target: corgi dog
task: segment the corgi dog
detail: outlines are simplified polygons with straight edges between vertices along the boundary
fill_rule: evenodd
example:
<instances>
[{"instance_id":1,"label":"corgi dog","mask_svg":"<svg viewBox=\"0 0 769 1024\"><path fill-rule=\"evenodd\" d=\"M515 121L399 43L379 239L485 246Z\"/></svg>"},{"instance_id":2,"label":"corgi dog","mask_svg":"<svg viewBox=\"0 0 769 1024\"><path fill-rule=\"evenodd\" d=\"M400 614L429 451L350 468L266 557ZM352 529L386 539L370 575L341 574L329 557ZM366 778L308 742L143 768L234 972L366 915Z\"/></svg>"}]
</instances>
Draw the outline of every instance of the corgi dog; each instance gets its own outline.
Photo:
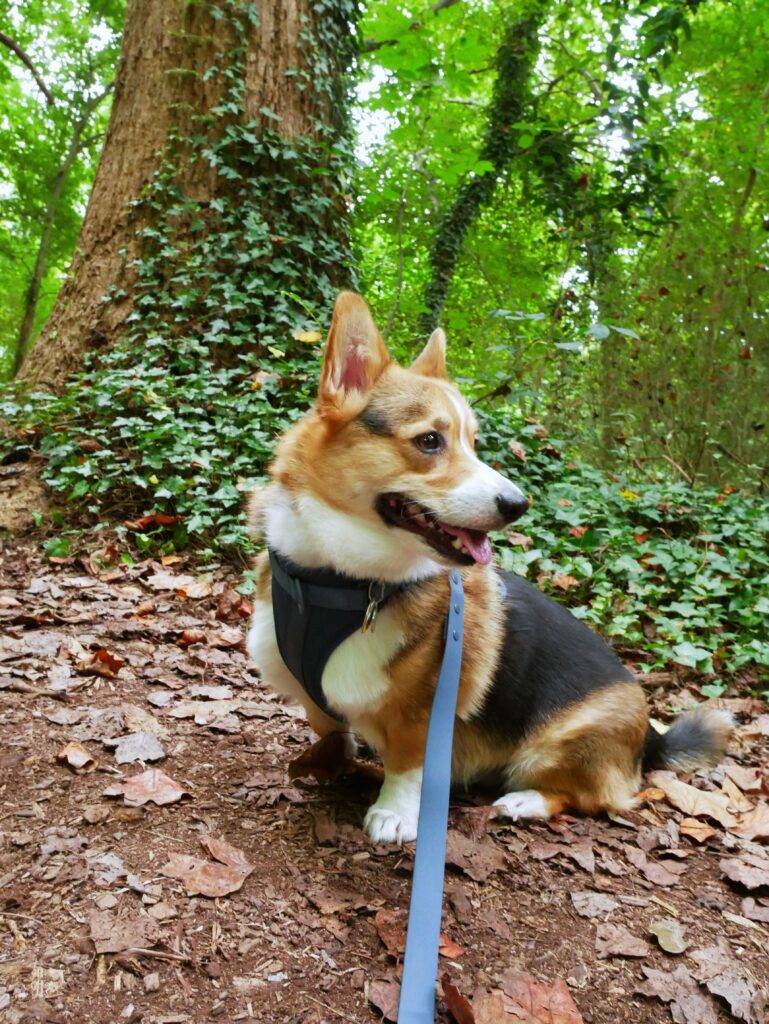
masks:
<instances>
[{"instance_id":1,"label":"corgi dog","mask_svg":"<svg viewBox=\"0 0 769 1024\"><path fill-rule=\"evenodd\" d=\"M600 636L522 578L494 569L489 534L524 514L529 504L519 487L479 459L475 451L477 424L473 411L447 375L445 334L438 328L411 366L404 369L391 358L362 297L345 291L338 296L327 341L316 403L278 442L269 484L252 498L251 527L265 536L268 549L257 558L254 610L247 641L249 653L268 685L304 706L310 726L321 736L338 730L361 738L382 756L385 774L379 797L366 813L364 827L373 841L402 843L416 838L426 730L443 647L443 628L449 600L448 572L459 567L465 594L464 645L455 727L452 774L455 785L494 784L499 794L493 814L509 819L546 818L567 809L589 814L632 808L645 768L664 767L686 770L719 762L732 730L731 716L704 706L681 716L663 736L650 727L643 689ZM341 582L354 592L383 595L372 629L359 628L360 618L339 633L319 619L299 639L314 650L315 689L299 679L304 669L276 632L277 602L298 586L290 614L305 613L300 591L327 593Z\"/></svg>"}]
</instances>

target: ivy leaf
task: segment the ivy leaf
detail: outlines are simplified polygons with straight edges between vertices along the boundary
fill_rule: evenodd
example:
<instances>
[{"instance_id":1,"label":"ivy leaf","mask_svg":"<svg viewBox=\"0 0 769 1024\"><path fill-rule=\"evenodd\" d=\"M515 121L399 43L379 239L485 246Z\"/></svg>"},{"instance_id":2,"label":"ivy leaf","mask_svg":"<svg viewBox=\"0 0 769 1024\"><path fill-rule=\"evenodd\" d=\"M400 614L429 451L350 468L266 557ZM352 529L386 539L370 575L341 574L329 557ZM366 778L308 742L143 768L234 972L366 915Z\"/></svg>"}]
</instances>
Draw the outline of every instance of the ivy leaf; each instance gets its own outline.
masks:
<instances>
[{"instance_id":1,"label":"ivy leaf","mask_svg":"<svg viewBox=\"0 0 769 1024\"><path fill-rule=\"evenodd\" d=\"M610 336L610 327L600 322L595 322L587 328L587 333L591 335L598 340L604 340Z\"/></svg>"}]
</instances>

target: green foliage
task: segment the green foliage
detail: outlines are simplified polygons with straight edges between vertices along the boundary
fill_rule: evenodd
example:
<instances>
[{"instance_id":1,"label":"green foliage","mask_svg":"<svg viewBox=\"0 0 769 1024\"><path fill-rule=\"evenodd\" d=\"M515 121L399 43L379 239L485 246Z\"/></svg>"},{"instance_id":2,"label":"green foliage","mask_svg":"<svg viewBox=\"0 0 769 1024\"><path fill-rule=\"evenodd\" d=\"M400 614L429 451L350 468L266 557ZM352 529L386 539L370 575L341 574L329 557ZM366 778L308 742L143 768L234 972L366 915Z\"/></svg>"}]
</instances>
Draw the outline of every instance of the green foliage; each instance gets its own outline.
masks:
<instances>
[{"instance_id":1,"label":"green foliage","mask_svg":"<svg viewBox=\"0 0 769 1024\"><path fill-rule=\"evenodd\" d=\"M721 693L720 673L768 671L769 526L763 500L748 489L769 479L765 398L769 385L766 119L769 106L765 1L679 0L540 5L530 0L455 3L417 24L399 0L370 5L363 34L389 44L371 49L363 64L358 173L351 182L344 74L356 11L353 0L316 0L316 26L304 29L313 67L301 80L336 112L310 137L287 143L274 129L275 111L246 118L242 102L246 37L258 7L229 0L211 9L232 26L231 42L203 74L224 84L220 103L170 139L161 168L139 200L144 225L131 296L113 291L104 301L133 302L124 338L55 396L9 393L0 409L12 425L5 449L33 442L44 457L44 477L63 499L102 520L160 512L181 518L172 524L139 526L130 532L139 551L169 551L191 543L207 553L244 550L242 491L263 475L276 436L307 406L318 375L318 352L300 339L326 324L333 291L354 274L347 239L348 197L353 192L355 239L365 289L397 355L411 352L414 326L426 311L437 226L468 196L481 195L463 224L443 317L461 384L483 418L483 455L520 480L535 502L519 530L497 539L501 563L536 580L581 616L659 665L671 663L714 674L705 695ZM52 136L32 84L0 53L3 158L15 191L0 196L0 276L7 285L0 306L0 340L13 338L46 193L77 111L70 107ZM116 37L100 28L103 4L8 3L20 38L52 73L69 75L61 102L89 95L110 76ZM72 173L56 222L44 310L73 246L96 138ZM214 200L203 202L183 187L187 170L214 169L218 185ZM530 27L525 61L503 45L524 21ZM88 89L78 86L87 41L95 55ZM68 539L57 535L47 547L51 557L68 553ZM508 445L512 437L525 445L525 463Z\"/></svg>"},{"instance_id":2,"label":"green foliage","mask_svg":"<svg viewBox=\"0 0 769 1024\"><path fill-rule=\"evenodd\" d=\"M505 396L518 414L536 416L560 436L570 436L591 461L606 468L641 465L643 473L666 470L688 480L758 484L769 482L769 430L764 399L769 389L769 284L768 185L769 47L766 0L735 5L718 0L675 2L551 4L537 40L539 52L531 78L519 92L527 108L508 128L516 143L514 159L496 177L493 197L469 230L441 318L478 396L506 382ZM412 344L414 327L431 303L431 271L439 229L464 194L490 170L479 165L497 74L495 62L508 27L531 11L533 4L513 0L500 6L469 2L451 7L412 32L382 24L382 5L371 6L365 32L381 38L396 34L399 44L372 52L362 122L367 143L360 174L361 204L356 226L364 286L397 349ZM594 323L618 325L608 333L589 331Z\"/></svg>"},{"instance_id":3,"label":"green foliage","mask_svg":"<svg viewBox=\"0 0 769 1024\"><path fill-rule=\"evenodd\" d=\"M570 605L574 612L622 644L651 653L653 666L670 662L709 673L730 672L757 665L762 678L769 680L769 512L764 501L730 489L692 488L681 482L646 483L609 476L578 461L569 461L563 444L537 438L537 426L524 427L520 435L528 460L522 464L506 443L512 423L493 416L484 424L484 443L488 459L524 481L534 500L530 511L520 525L523 534L512 533L500 544L502 565L530 577Z\"/></svg>"},{"instance_id":4,"label":"green foliage","mask_svg":"<svg viewBox=\"0 0 769 1024\"><path fill-rule=\"evenodd\" d=\"M93 517L103 517L115 509L128 520L154 510L181 516L181 523L172 529L157 528L135 534L141 550L174 550L190 544L228 549L246 545L242 511L245 490L264 473L275 436L304 408L318 370L315 357L297 355L295 341L288 348L291 358L272 357L269 371L255 371L252 359L244 358L232 367L213 368L205 363L169 374L162 345L149 357L132 366L124 350L111 356L104 367L83 377L60 397L9 398L0 409L28 439L34 430L46 463L43 477L66 501L86 509Z\"/></svg>"},{"instance_id":5,"label":"green foliage","mask_svg":"<svg viewBox=\"0 0 769 1024\"><path fill-rule=\"evenodd\" d=\"M0 43L0 301L0 381L11 374L29 286L48 210L53 218L53 230L34 321L36 332L48 316L74 248L107 122L108 102L90 111L92 99L102 95L115 73L124 0L79 0L70 4L54 0L0 0L0 25L5 33L28 54L42 77L52 99L48 103L28 69L15 53ZM79 121L88 112L74 162L67 172L58 201L53 198L56 181Z\"/></svg>"}]
</instances>

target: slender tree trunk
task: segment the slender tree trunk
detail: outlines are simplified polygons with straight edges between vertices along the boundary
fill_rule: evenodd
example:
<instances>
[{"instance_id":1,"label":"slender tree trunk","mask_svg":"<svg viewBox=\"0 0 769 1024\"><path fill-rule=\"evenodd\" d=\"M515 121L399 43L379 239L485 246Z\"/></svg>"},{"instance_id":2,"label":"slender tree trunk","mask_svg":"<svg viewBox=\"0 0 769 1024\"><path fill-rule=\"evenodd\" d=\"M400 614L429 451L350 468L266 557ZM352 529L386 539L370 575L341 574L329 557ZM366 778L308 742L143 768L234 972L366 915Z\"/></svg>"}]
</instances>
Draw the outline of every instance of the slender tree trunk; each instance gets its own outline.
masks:
<instances>
[{"instance_id":1,"label":"slender tree trunk","mask_svg":"<svg viewBox=\"0 0 769 1024\"><path fill-rule=\"evenodd\" d=\"M222 257L211 273L240 280L244 290L255 286L244 279L247 250L253 247L255 264L273 265L301 240L306 281L343 279L345 258L331 259L328 243L313 250L311 234L335 239L337 253L348 254L346 208L339 177L334 168L334 147L344 136L344 71L354 42L354 0L284 0L254 5L241 0L188 4L175 0L129 0L111 116L99 165L72 264L49 321L21 368L21 376L37 384L57 386L93 352L112 347L146 313L156 288L169 299L163 312L155 302L153 328L162 334L182 331L171 293L180 284L184 259L188 265L205 241L222 237ZM197 286L198 301L183 327L203 335L225 286L215 293L210 280ZM280 140L316 146L330 166L298 174ZM237 245L222 225L221 212L226 202L240 204L243 224ZM269 176L294 176L292 199L278 189L269 203ZM145 267L150 256L156 267L167 262L166 280L149 283ZM252 326L263 326L266 298L262 300ZM300 291L300 280L284 279L282 287ZM256 228L247 216L259 221L259 241L253 240Z\"/></svg>"},{"instance_id":2,"label":"slender tree trunk","mask_svg":"<svg viewBox=\"0 0 769 1024\"><path fill-rule=\"evenodd\" d=\"M42 282L47 271L54 223L63 190L73 166L85 143L83 135L94 112L112 88L111 84L106 90L86 104L83 114L76 122L67 151L55 175L44 214L41 234L32 275L26 292L24 310L15 351L13 373L17 373L27 352L34 328Z\"/></svg>"},{"instance_id":3,"label":"slender tree trunk","mask_svg":"<svg viewBox=\"0 0 769 1024\"><path fill-rule=\"evenodd\" d=\"M546 4L540 2L522 17L506 28L495 58L497 75L489 108L487 126L478 159L492 163L492 169L474 177L460 187L451 207L438 228L430 256L430 274L424 295L425 312L422 317L422 330L427 333L436 326L446 300L451 281L466 237L481 210L492 198L498 177L521 151L517 132L510 126L524 119L532 100L530 84L531 73L538 49L538 31L544 17Z\"/></svg>"}]
</instances>

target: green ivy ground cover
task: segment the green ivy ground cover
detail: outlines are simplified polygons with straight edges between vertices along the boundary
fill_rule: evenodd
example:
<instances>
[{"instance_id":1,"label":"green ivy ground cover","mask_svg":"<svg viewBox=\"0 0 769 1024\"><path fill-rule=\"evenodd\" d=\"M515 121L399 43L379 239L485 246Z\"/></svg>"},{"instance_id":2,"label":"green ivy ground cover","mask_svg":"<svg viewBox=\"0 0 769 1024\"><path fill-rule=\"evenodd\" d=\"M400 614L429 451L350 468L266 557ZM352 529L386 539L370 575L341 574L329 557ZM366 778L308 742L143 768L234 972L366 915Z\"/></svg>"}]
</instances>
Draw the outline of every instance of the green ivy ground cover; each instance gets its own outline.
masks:
<instances>
[{"instance_id":1,"label":"green ivy ground cover","mask_svg":"<svg viewBox=\"0 0 769 1024\"><path fill-rule=\"evenodd\" d=\"M716 675L707 692L719 693L721 676L740 672L761 687L769 681L769 512L762 498L734 491L692 487L676 482L643 483L612 477L570 458L566 443L546 437L539 425L523 423L503 407L482 413L481 455L522 484L532 499L532 508L516 528L496 537L500 564L533 580L622 646L643 651L650 668L672 663ZM193 545L204 559L248 551L241 510L245 490L263 476L276 436L307 407L318 372L315 350L298 342L272 353L268 371L246 358L231 368L192 369L172 375L146 352L138 366L117 350L102 367L78 379L59 397L32 400L9 396L0 405L0 414L13 424L5 449L31 442L44 458L44 477L53 490L101 522L159 510L181 518L173 525L128 532L139 552L163 553ZM66 530L49 542L49 554L67 553Z\"/></svg>"}]
</instances>

